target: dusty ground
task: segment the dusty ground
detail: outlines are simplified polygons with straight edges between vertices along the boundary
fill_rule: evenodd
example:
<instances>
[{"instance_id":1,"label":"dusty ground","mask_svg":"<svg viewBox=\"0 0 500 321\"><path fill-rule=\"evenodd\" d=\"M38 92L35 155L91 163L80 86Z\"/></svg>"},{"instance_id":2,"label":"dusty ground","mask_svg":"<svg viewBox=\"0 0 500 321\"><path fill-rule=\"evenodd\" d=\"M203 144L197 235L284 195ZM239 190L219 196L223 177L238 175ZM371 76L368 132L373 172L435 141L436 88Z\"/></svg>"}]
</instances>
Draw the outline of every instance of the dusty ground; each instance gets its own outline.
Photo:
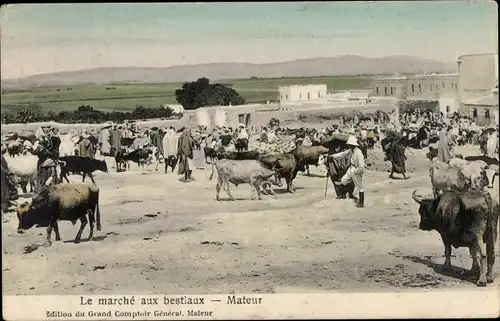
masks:
<instances>
[{"instance_id":1,"label":"dusty ground","mask_svg":"<svg viewBox=\"0 0 500 321\"><path fill-rule=\"evenodd\" d=\"M458 273L471 267L471 261L467 249L453 250L454 273L445 273L439 268L444 261L444 249L437 232L418 231L419 215L411 194L416 187L424 193L431 192L424 151L414 151L408 157L414 169L409 180L389 180L387 172L369 172L366 176L366 209L357 209L350 200L335 200L333 186L329 182L328 195L324 198L325 178L323 169L312 167L313 178L299 174L296 180L297 191L294 195L279 193L275 196L264 196L264 201L250 200L250 186L231 187L236 202L215 202L215 181L209 181L210 168L193 173L197 181L189 183L179 182L176 173L163 174L162 170L155 172L150 169L144 174L132 163L132 172L95 175L101 191L101 216L103 227L93 242L71 243L79 227L66 222L60 223L62 242L56 242L49 248L35 246L44 243L45 229L34 228L23 235L16 234L17 221L13 213L5 215L3 225L3 294L159 293L198 294L238 292L255 293L314 292L342 290L359 291L384 291L411 289L477 288L472 282ZM488 290L498 289L500 282L500 264L497 257L495 284L488 284ZM462 154L477 154L472 146ZM498 198L498 182L492 192ZM369 153L381 153L379 148ZM72 176L74 182L80 177Z\"/></svg>"}]
</instances>

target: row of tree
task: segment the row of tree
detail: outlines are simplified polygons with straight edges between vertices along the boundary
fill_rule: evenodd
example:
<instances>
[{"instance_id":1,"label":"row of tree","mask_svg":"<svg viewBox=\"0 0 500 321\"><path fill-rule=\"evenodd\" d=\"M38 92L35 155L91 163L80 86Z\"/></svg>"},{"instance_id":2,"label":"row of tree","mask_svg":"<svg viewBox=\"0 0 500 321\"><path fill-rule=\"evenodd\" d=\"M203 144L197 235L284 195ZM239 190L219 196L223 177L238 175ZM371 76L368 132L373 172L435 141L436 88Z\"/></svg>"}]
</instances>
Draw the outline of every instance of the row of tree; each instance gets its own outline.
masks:
<instances>
[{"instance_id":1,"label":"row of tree","mask_svg":"<svg viewBox=\"0 0 500 321\"><path fill-rule=\"evenodd\" d=\"M131 112L119 112L121 111L106 112L93 109L93 107L86 105L79 106L75 111L63 111L56 113L50 111L46 114L43 113L40 105L30 105L25 107L15 108L10 107L9 110L2 114L2 123L6 124L15 123L28 123L35 122L54 121L62 123L102 123L107 121L111 121L119 124L125 120L139 120L157 118L169 118L173 116L173 109L161 107L155 108L150 107L138 106Z\"/></svg>"},{"instance_id":2,"label":"row of tree","mask_svg":"<svg viewBox=\"0 0 500 321\"><path fill-rule=\"evenodd\" d=\"M1 118L3 124L15 123L23 123L49 121L54 121L64 123L101 123L106 121L121 122L125 120L135 120L157 118L170 118L173 114L172 109L162 107L154 108L150 107L138 106L131 112L122 112L118 111L106 112L93 109L93 107L86 105L79 106L75 111L62 111L58 113L53 112L43 113L41 106L37 104L12 106L1 106L4 111ZM197 81L184 83L181 88L175 91L176 101L183 106L185 110L193 110L200 107L215 106L242 105L245 101L238 92L226 85L220 84L210 84L210 80L206 78L199 78Z\"/></svg>"}]
</instances>

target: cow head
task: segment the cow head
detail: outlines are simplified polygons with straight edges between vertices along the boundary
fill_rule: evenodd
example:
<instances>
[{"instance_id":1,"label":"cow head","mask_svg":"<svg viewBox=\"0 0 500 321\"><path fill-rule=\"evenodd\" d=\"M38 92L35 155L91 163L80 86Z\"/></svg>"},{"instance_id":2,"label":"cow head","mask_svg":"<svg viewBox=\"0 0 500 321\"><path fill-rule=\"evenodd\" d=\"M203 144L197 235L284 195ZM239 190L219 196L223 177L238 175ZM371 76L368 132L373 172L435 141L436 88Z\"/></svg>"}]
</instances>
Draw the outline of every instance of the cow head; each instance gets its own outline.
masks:
<instances>
[{"instance_id":1,"label":"cow head","mask_svg":"<svg viewBox=\"0 0 500 321\"><path fill-rule=\"evenodd\" d=\"M419 209L419 213L421 220L420 219L419 229L422 230L429 231L435 229L435 215L437 207L440 197L436 198L437 199L431 198L423 198L416 195L416 189L412 194L413 199L420 205Z\"/></svg>"},{"instance_id":2,"label":"cow head","mask_svg":"<svg viewBox=\"0 0 500 321\"><path fill-rule=\"evenodd\" d=\"M29 229L35 225L35 223L30 221L29 218L29 214L31 205L27 202L25 202L18 207L16 208L16 212L18 220L18 224L17 233L19 234L23 234L25 230Z\"/></svg>"},{"instance_id":3,"label":"cow head","mask_svg":"<svg viewBox=\"0 0 500 321\"><path fill-rule=\"evenodd\" d=\"M489 165L485 170L486 179L488 188L492 188L494 187L493 183L494 185L495 176L498 175L498 166L496 165Z\"/></svg>"},{"instance_id":4,"label":"cow head","mask_svg":"<svg viewBox=\"0 0 500 321\"><path fill-rule=\"evenodd\" d=\"M99 170L105 173L108 173L108 169L107 164L105 160L101 160L100 162L99 160L98 166L98 170Z\"/></svg>"},{"instance_id":5,"label":"cow head","mask_svg":"<svg viewBox=\"0 0 500 321\"><path fill-rule=\"evenodd\" d=\"M321 154L318 159L318 166L320 166L326 164L326 160L327 156L326 154Z\"/></svg>"},{"instance_id":6,"label":"cow head","mask_svg":"<svg viewBox=\"0 0 500 321\"><path fill-rule=\"evenodd\" d=\"M280 187L282 186L281 177L277 169L276 170L276 166L273 166L271 170L275 173L271 178L267 179L274 185Z\"/></svg>"}]
</instances>

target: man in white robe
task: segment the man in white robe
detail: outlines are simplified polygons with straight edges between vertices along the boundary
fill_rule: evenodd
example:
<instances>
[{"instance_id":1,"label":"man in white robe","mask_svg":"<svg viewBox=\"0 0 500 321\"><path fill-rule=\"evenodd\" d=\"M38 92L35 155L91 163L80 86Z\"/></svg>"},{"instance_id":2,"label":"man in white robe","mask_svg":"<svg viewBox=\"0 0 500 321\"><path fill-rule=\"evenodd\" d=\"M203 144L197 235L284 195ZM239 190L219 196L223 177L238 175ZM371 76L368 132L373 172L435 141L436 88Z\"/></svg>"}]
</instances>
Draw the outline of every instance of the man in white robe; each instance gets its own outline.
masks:
<instances>
[{"instance_id":1,"label":"man in white robe","mask_svg":"<svg viewBox=\"0 0 500 321\"><path fill-rule=\"evenodd\" d=\"M166 130L166 134L164 135L162 143L163 143L163 154L165 162L165 174L167 173L169 165L171 167L173 172L176 166L178 158L177 159L178 145L178 136L174 129L171 127Z\"/></svg>"}]
</instances>

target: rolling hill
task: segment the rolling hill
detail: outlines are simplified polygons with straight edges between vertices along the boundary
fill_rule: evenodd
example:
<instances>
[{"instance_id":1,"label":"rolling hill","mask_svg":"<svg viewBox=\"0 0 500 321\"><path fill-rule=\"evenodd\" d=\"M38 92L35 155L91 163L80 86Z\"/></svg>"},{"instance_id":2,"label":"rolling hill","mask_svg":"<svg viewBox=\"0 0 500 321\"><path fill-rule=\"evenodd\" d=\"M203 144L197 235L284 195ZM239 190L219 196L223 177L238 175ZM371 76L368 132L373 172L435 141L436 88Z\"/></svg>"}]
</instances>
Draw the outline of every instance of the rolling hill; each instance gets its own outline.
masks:
<instances>
[{"instance_id":1,"label":"rolling hill","mask_svg":"<svg viewBox=\"0 0 500 321\"><path fill-rule=\"evenodd\" d=\"M408 73L456 71L455 63L448 63L408 56L390 56L379 58L373 58L351 55L328 58L301 59L286 62L263 64L239 63L217 63L164 67L114 67L91 69L34 75L16 79L2 79L2 88L19 88L39 85L46 86L89 84L127 83L160 83L193 81L200 77L206 77L212 80L235 79L242 79L254 77L263 78L302 77L346 75Z\"/></svg>"}]
</instances>

